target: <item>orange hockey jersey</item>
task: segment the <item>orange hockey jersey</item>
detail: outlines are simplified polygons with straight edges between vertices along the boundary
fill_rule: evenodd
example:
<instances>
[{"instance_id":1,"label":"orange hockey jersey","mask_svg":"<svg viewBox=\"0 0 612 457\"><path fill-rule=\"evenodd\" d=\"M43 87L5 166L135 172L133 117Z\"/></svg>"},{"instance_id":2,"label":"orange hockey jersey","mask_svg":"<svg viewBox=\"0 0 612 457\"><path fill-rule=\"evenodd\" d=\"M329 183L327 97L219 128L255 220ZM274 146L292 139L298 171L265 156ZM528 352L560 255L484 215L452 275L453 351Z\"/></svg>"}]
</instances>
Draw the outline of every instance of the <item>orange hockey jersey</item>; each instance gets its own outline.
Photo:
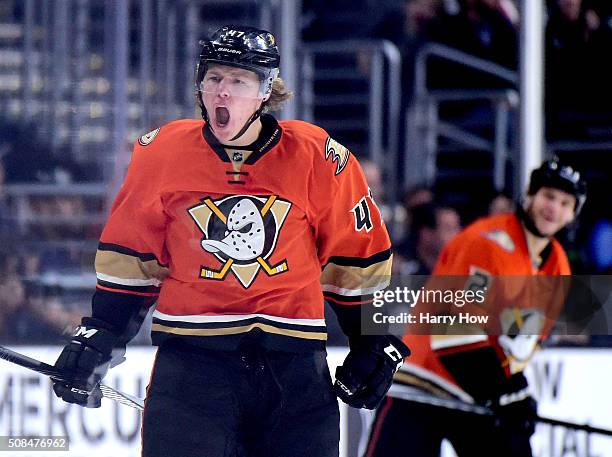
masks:
<instances>
[{"instance_id":1,"label":"orange hockey jersey","mask_svg":"<svg viewBox=\"0 0 612 457\"><path fill-rule=\"evenodd\" d=\"M102 235L96 258L98 289L116 293L118 307L124 294L158 297L152 328L153 342L158 344L170 337L179 337L217 348L233 348L245 334L256 335L262 345L285 350L306 350L323 347L326 336L324 313L324 293L331 299L348 306L368 302L368 296L388 285L391 263L390 242L386 229L355 157L320 128L301 121L276 121L271 115L264 115L262 133L256 143L245 148L224 149L200 120L183 120L172 122L143 136L135 145L131 164Z\"/></svg>"},{"instance_id":2,"label":"orange hockey jersey","mask_svg":"<svg viewBox=\"0 0 612 457\"><path fill-rule=\"evenodd\" d=\"M516 214L504 214L478 220L466 228L445 247L434 270L432 279L442 276L461 276L475 278L481 287L494 280L502 284L506 290L522 283L526 286L533 286L535 282L524 278L540 275L556 276L556 280L561 280L560 276L570 274L570 267L565 253L561 245L554 238L541 255L541 262L537 268L532 262L522 226ZM413 352L397 375L397 382L418 386L436 394L449 393L465 399L461 387L440 361L441 355L492 346L498 355L501 365L509 374L512 361L506 350L500 346L498 335L485 334L476 332L469 335L437 335L411 334L409 329L403 339ZM519 321L512 323L517 327L525 324L520 320L526 316L535 301L516 293L510 300L520 301L521 297L531 303L518 303L510 317ZM549 317L558 311L562 302L556 294L552 304L555 310L547 310ZM540 336L544 336L549 332L552 319L539 329ZM539 285L552 278L545 277ZM444 277L438 280L443 283Z\"/></svg>"}]
</instances>

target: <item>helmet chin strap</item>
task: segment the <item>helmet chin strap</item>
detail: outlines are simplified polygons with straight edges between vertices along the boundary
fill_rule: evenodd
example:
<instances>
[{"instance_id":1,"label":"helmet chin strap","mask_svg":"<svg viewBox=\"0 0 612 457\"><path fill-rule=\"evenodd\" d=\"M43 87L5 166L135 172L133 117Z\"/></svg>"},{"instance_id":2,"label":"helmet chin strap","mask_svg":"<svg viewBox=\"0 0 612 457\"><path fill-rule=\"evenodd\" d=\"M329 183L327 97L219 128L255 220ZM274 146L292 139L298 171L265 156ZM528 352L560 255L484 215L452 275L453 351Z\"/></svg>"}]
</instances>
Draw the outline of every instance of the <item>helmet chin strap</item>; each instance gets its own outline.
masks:
<instances>
[{"instance_id":1,"label":"helmet chin strap","mask_svg":"<svg viewBox=\"0 0 612 457\"><path fill-rule=\"evenodd\" d=\"M238 133L232 138L228 141L234 141L242 136L248 129L261 115L263 111L265 104L263 100L260 106L250 117L245 123ZM210 124L210 122L208 114L202 99L201 93L198 93L199 103L201 109L201 113L202 117L207 123L213 132L214 134L214 130Z\"/></svg>"},{"instance_id":2,"label":"helmet chin strap","mask_svg":"<svg viewBox=\"0 0 612 457\"><path fill-rule=\"evenodd\" d=\"M243 135L248 129L252 124L254 122L259 118L263 111L265 102L262 102L262 103L259 108L255 111L236 135L228 141L234 141Z\"/></svg>"},{"instance_id":3,"label":"helmet chin strap","mask_svg":"<svg viewBox=\"0 0 612 457\"><path fill-rule=\"evenodd\" d=\"M201 111L201 115L204 121L208 124L209 124L209 119L208 114L203 102L202 95L200 91L198 91L197 94L197 101Z\"/></svg>"},{"instance_id":4,"label":"helmet chin strap","mask_svg":"<svg viewBox=\"0 0 612 457\"><path fill-rule=\"evenodd\" d=\"M517 207L516 213L520 221L522 221L526 229L532 234L537 237L542 238L552 238L544 234L537 228L533 220L526 210L519 204Z\"/></svg>"}]
</instances>

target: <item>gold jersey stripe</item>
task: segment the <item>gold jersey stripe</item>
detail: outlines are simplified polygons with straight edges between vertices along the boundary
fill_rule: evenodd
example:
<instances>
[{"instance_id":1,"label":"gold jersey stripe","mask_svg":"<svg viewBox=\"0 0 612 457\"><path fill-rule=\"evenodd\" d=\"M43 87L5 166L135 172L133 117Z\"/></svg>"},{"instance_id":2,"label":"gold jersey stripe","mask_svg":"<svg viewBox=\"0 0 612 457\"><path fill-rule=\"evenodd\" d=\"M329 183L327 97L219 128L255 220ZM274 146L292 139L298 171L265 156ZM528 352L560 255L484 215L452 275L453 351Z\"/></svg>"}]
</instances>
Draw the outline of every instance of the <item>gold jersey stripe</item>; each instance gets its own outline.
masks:
<instances>
[{"instance_id":1,"label":"gold jersey stripe","mask_svg":"<svg viewBox=\"0 0 612 457\"><path fill-rule=\"evenodd\" d=\"M368 289L376 287L382 284L386 285L391 274L392 261L392 257L384 261L376 263L365 268L348 266L342 266L331 263L327 264L321 276L320 284L331 285L344 289L349 289L353 290L360 289Z\"/></svg>"},{"instance_id":2,"label":"gold jersey stripe","mask_svg":"<svg viewBox=\"0 0 612 457\"><path fill-rule=\"evenodd\" d=\"M168 268L162 266L155 260L143 261L136 257L113 251L104 251L98 250L96 254L95 265L96 272L109 276L126 279L148 279L155 278L161 281L168 275Z\"/></svg>"},{"instance_id":3,"label":"gold jersey stripe","mask_svg":"<svg viewBox=\"0 0 612 457\"><path fill-rule=\"evenodd\" d=\"M430 393L439 397L451 399L449 398L456 398L447 391L442 388L435 385L428 381L422 379L414 375L409 374L405 372L398 371L393 378L394 382L405 385L409 385L418 387L423 389Z\"/></svg>"},{"instance_id":4,"label":"gold jersey stripe","mask_svg":"<svg viewBox=\"0 0 612 457\"><path fill-rule=\"evenodd\" d=\"M155 323L152 326L152 331L156 331L187 336L218 336L245 333L257 328L270 333L299 338L314 340L327 340L327 334L322 332L307 332L295 330L284 329L261 323L255 323L240 327L218 328L199 329L195 328L187 328L171 327Z\"/></svg>"}]
</instances>

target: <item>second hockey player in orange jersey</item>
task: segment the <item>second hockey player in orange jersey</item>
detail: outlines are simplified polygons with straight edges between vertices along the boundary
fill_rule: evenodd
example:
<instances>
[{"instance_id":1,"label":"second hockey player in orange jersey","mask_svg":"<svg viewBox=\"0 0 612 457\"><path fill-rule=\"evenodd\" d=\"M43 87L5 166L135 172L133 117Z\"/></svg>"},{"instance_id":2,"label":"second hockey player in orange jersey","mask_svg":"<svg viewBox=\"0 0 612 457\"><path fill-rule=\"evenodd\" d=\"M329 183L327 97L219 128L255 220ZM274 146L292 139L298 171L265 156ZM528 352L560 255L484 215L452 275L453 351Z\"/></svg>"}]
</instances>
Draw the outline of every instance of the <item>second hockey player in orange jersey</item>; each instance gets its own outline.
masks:
<instances>
[{"instance_id":1,"label":"second hockey player in orange jersey","mask_svg":"<svg viewBox=\"0 0 612 457\"><path fill-rule=\"evenodd\" d=\"M379 409L371 433L367 457L438 456L443 438L449 440L459 456L487 455L523 457L532 455L529 440L534 428L535 407L522 371L539 341L547 335L563 301L563 288L550 287L552 281L562 282L562 277L571 274L565 251L553 236L575 218L584 203L586 194L584 183L573 169L551 159L533 172L524 204L516 214L505 214L481 219L468 226L445 247L434 270L430 283L449 286L462 277L464 289L488 290L487 298L493 305L486 310L499 324L497 333L486 333L479 327L470 332L432 335L408 333L403 339L412 349L411 356L396 375L396 383L410 395L450 399L490 406L497 413L494 418L470 414L389 397ZM516 305L504 313L497 312L511 303ZM541 293L535 300L534 290Z\"/></svg>"}]
</instances>

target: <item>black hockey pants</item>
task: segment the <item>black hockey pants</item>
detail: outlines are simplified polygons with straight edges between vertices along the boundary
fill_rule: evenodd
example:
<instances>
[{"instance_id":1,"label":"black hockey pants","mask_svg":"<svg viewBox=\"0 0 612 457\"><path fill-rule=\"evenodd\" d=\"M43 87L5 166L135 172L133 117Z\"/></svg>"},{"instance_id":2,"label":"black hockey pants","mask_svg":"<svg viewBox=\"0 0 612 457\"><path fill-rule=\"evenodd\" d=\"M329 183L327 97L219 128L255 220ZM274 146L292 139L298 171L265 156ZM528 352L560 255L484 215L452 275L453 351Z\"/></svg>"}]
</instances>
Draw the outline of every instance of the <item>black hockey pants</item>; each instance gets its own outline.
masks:
<instances>
[{"instance_id":1,"label":"black hockey pants","mask_svg":"<svg viewBox=\"0 0 612 457\"><path fill-rule=\"evenodd\" d=\"M458 457L533 457L528 435L498 428L491 416L484 416L422 404L415 403L387 397L377 410L375 419L372 425L368 447L363 457L439 457L443 438L451 442Z\"/></svg>"},{"instance_id":2,"label":"black hockey pants","mask_svg":"<svg viewBox=\"0 0 612 457\"><path fill-rule=\"evenodd\" d=\"M296 353L263 351L257 347L243 347L235 352L219 351L197 348L181 343L167 342L158 350L143 416L143 457L338 457L339 417L337 400L332 388L325 352Z\"/></svg>"}]
</instances>

